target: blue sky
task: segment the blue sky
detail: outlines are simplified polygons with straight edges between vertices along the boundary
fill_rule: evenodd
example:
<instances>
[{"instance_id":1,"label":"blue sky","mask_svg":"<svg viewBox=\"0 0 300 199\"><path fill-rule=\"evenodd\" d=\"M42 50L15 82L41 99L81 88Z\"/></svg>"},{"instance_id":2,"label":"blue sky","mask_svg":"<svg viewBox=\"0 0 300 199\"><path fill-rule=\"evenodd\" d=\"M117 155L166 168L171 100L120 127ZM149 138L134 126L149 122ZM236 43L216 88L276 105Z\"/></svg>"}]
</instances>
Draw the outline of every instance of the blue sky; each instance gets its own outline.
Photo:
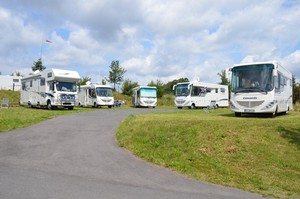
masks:
<instances>
[{"instance_id":1,"label":"blue sky","mask_svg":"<svg viewBox=\"0 0 300 199\"><path fill-rule=\"evenodd\" d=\"M26 75L31 72L31 66L40 56L42 46L42 56L44 65L48 68L55 68L78 71L82 77L91 77L93 82L100 82L104 77L108 77L110 63L114 60L119 60L122 67L126 69L125 79L129 79L142 85L158 79L165 83L182 77L215 83L220 81L218 73L235 64L255 61L278 60L295 75L296 79L300 82L300 0L222 0L218 1L198 0L121 0L93 0L89 1L81 0L2 0L0 4L0 72L4 75L9 75L16 72ZM50 40L54 43L46 43L46 39Z\"/></svg>"}]
</instances>

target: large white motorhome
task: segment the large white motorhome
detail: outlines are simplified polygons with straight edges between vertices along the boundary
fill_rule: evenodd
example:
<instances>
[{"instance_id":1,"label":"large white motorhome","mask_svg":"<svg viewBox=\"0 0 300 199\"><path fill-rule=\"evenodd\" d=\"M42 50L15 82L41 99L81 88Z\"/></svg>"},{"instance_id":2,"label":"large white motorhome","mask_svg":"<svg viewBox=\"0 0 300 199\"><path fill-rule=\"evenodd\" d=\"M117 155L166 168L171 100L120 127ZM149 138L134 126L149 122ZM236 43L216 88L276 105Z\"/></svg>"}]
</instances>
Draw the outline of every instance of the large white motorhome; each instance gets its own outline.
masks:
<instances>
[{"instance_id":1,"label":"large white motorhome","mask_svg":"<svg viewBox=\"0 0 300 199\"><path fill-rule=\"evenodd\" d=\"M0 75L0 90L5 90L20 91L21 87L21 78L23 77L19 76L8 76Z\"/></svg>"},{"instance_id":2,"label":"large white motorhome","mask_svg":"<svg viewBox=\"0 0 300 199\"><path fill-rule=\"evenodd\" d=\"M111 86L109 85L90 84L86 85L80 86L78 93L78 104L79 106L90 107L96 107L107 106L110 108L112 108L114 104L114 99Z\"/></svg>"},{"instance_id":3,"label":"large white motorhome","mask_svg":"<svg viewBox=\"0 0 300 199\"><path fill-rule=\"evenodd\" d=\"M78 72L74 71L55 69L50 69L45 71L37 72L32 75L30 75L21 79L22 88L21 91L20 104L29 106L30 107L46 107L49 109L53 109L54 107L58 107L67 108L71 110L74 108L76 97L77 99L77 84L80 79Z\"/></svg>"},{"instance_id":4,"label":"large white motorhome","mask_svg":"<svg viewBox=\"0 0 300 199\"><path fill-rule=\"evenodd\" d=\"M151 107L155 108L157 104L157 88L153 86L139 86L134 88L133 87L132 103L134 107Z\"/></svg>"},{"instance_id":5,"label":"large white motorhome","mask_svg":"<svg viewBox=\"0 0 300 199\"><path fill-rule=\"evenodd\" d=\"M177 109L181 109L184 107L188 107L192 109L199 108L205 108L210 106L212 102L214 102L214 106L219 107L227 107L229 106L228 99L228 86L224 85L209 83L194 81L193 82L189 82L179 83L173 86L173 90L175 90L175 97L174 104L179 108Z\"/></svg>"},{"instance_id":6,"label":"large white motorhome","mask_svg":"<svg viewBox=\"0 0 300 199\"><path fill-rule=\"evenodd\" d=\"M276 61L271 61L267 62L260 62L241 64L235 65L229 69L231 78L231 92L230 109L239 117L243 113L269 113L273 118L279 112L286 113L293 108L292 97L292 74Z\"/></svg>"}]
</instances>

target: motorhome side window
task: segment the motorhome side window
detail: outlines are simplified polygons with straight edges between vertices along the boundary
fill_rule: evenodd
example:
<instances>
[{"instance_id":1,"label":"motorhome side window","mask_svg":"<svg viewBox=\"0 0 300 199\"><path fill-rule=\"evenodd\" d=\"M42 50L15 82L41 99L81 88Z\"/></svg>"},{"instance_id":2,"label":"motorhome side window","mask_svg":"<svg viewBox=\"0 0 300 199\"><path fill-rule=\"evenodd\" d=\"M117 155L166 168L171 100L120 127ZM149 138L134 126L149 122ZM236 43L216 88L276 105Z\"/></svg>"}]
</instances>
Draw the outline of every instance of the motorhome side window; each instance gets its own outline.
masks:
<instances>
[{"instance_id":1,"label":"motorhome side window","mask_svg":"<svg viewBox=\"0 0 300 199\"><path fill-rule=\"evenodd\" d=\"M201 87L199 87L193 86L192 89L191 96L196 96L200 95L201 91Z\"/></svg>"},{"instance_id":2,"label":"motorhome side window","mask_svg":"<svg viewBox=\"0 0 300 199\"><path fill-rule=\"evenodd\" d=\"M22 90L26 90L26 82L22 82Z\"/></svg>"},{"instance_id":3,"label":"motorhome side window","mask_svg":"<svg viewBox=\"0 0 300 199\"><path fill-rule=\"evenodd\" d=\"M220 91L223 93L225 93L225 88L220 88Z\"/></svg>"},{"instance_id":4,"label":"motorhome side window","mask_svg":"<svg viewBox=\"0 0 300 199\"><path fill-rule=\"evenodd\" d=\"M89 95L94 98L95 96L96 98L96 94L94 89L89 89Z\"/></svg>"},{"instance_id":5,"label":"motorhome side window","mask_svg":"<svg viewBox=\"0 0 300 199\"><path fill-rule=\"evenodd\" d=\"M49 90L52 90L53 92L54 88L54 82L51 82L49 85Z\"/></svg>"},{"instance_id":6,"label":"motorhome side window","mask_svg":"<svg viewBox=\"0 0 300 199\"><path fill-rule=\"evenodd\" d=\"M19 82L19 79L13 79L13 82Z\"/></svg>"},{"instance_id":7,"label":"motorhome side window","mask_svg":"<svg viewBox=\"0 0 300 199\"><path fill-rule=\"evenodd\" d=\"M41 78L40 81L40 86L44 86L45 84L45 78Z\"/></svg>"},{"instance_id":8,"label":"motorhome side window","mask_svg":"<svg viewBox=\"0 0 300 199\"><path fill-rule=\"evenodd\" d=\"M49 78L52 77L52 72L51 72L47 74L48 79Z\"/></svg>"},{"instance_id":9,"label":"motorhome side window","mask_svg":"<svg viewBox=\"0 0 300 199\"><path fill-rule=\"evenodd\" d=\"M31 88L33 83L32 80L30 80L30 86Z\"/></svg>"}]
</instances>

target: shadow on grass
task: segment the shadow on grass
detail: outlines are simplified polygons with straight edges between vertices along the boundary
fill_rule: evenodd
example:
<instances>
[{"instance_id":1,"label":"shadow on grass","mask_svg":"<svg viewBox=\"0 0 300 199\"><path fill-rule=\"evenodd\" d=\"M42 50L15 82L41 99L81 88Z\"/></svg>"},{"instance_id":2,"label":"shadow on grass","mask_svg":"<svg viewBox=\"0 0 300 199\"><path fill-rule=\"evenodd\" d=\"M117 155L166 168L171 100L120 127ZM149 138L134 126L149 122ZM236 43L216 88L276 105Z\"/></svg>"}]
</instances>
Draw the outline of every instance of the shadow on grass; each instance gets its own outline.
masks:
<instances>
[{"instance_id":1,"label":"shadow on grass","mask_svg":"<svg viewBox=\"0 0 300 199\"><path fill-rule=\"evenodd\" d=\"M289 128L279 127L279 129L278 129L282 137L288 140L289 140L290 143L297 145L297 146L300 150L300 128L296 129L297 128Z\"/></svg>"}]
</instances>

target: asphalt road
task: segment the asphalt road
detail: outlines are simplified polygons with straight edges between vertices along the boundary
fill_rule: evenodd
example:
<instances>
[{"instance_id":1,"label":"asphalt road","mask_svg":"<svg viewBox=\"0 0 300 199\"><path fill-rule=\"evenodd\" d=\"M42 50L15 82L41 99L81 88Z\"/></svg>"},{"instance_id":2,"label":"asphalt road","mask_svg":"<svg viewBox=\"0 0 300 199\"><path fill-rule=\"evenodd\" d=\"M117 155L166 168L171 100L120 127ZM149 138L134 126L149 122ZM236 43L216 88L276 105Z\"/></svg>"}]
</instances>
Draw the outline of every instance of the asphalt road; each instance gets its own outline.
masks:
<instances>
[{"instance_id":1,"label":"asphalt road","mask_svg":"<svg viewBox=\"0 0 300 199\"><path fill-rule=\"evenodd\" d=\"M19 129L4 133L0 133L0 199L116 199L152 199L157 198L161 199L168 198L176 199L195 198L199 199L250 198L262 198L261 196L235 189L192 180L164 168L152 165L135 157L129 152L124 150L118 146L115 140L115 134L118 124L130 114L146 113L160 110L154 109L118 109L114 110L102 109L95 111L57 117L23 129Z\"/></svg>"}]
</instances>

